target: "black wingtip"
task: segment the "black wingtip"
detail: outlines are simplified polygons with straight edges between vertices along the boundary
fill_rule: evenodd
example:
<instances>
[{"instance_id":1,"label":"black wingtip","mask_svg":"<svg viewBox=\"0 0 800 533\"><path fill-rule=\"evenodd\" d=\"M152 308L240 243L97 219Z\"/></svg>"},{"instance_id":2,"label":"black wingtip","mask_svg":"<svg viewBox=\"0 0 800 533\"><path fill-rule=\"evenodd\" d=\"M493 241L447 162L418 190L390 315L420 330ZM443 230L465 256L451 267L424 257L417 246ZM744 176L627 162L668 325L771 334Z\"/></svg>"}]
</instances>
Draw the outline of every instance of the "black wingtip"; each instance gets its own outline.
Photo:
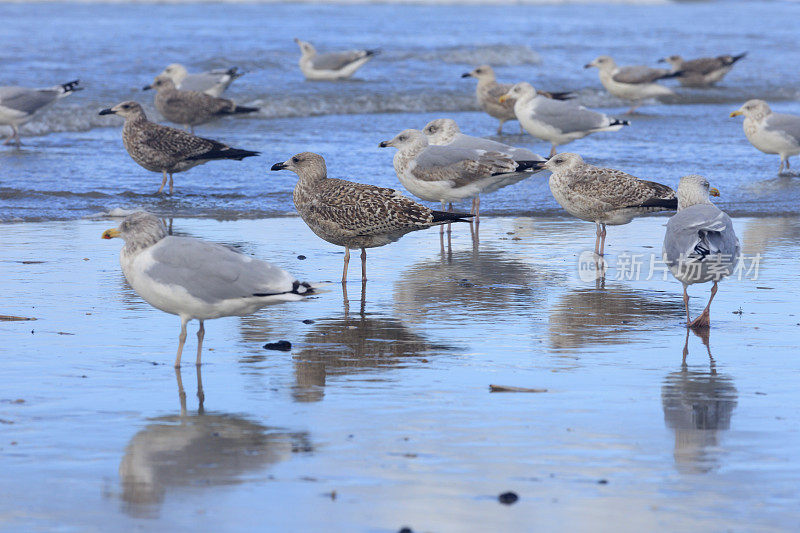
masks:
<instances>
[{"instance_id":1,"label":"black wingtip","mask_svg":"<svg viewBox=\"0 0 800 533\"><path fill-rule=\"evenodd\" d=\"M303 295L314 294L314 289L310 284L306 282L300 282L296 280L293 283L293 288L291 292L296 294Z\"/></svg>"},{"instance_id":2,"label":"black wingtip","mask_svg":"<svg viewBox=\"0 0 800 533\"><path fill-rule=\"evenodd\" d=\"M567 100L572 99L577 97L576 93L569 91L563 92L549 92L552 99L559 100Z\"/></svg>"},{"instance_id":3,"label":"black wingtip","mask_svg":"<svg viewBox=\"0 0 800 533\"><path fill-rule=\"evenodd\" d=\"M626 120L618 119L615 118L611 120L610 126L620 125L624 126L628 126L630 125L630 121Z\"/></svg>"},{"instance_id":4,"label":"black wingtip","mask_svg":"<svg viewBox=\"0 0 800 533\"><path fill-rule=\"evenodd\" d=\"M234 114L239 114L252 113L260 111L260 108L255 107L241 106L236 106L234 110Z\"/></svg>"},{"instance_id":5,"label":"black wingtip","mask_svg":"<svg viewBox=\"0 0 800 533\"><path fill-rule=\"evenodd\" d=\"M746 51L736 56L732 56L732 59L731 64L733 64L737 62L738 60L742 59L747 56L747 52Z\"/></svg>"},{"instance_id":6,"label":"black wingtip","mask_svg":"<svg viewBox=\"0 0 800 533\"><path fill-rule=\"evenodd\" d=\"M641 208L662 208L666 210L677 210L678 206L678 202L677 198L654 198L640 204L628 207Z\"/></svg>"},{"instance_id":7,"label":"black wingtip","mask_svg":"<svg viewBox=\"0 0 800 533\"><path fill-rule=\"evenodd\" d=\"M378 55L382 52L381 51L380 49L369 49L365 51L367 57Z\"/></svg>"},{"instance_id":8,"label":"black wingtip","mask_svg":"<svg viewBox=\"0 0 800 533\"><path fill-rule=\"evenodd\" d=\"M76 79L63 84L61 86L65 93L66 92L72 92L84 89L82 87L78 87L80 80Z\"/></svg>"},{"instance_id":9,"label":"black wingtip","mask_svg":"<svg viewBox=\"0 0 800 533\"><path fill-rule=\"evenodd\" d=\"M664 74L663 75L658 78L660 79L667 79L679 77L683 75L684 75L685 71L681 70L676 71Z\"/></svg>"},{"instance_id":10,"label":"black wingtip","mask_svg":"<svg viewBox=\"0 0 800 533\"><path fill-rule=\"evenodd\" d=\"M432 213L432 221L435 223L462 222L471 222L470 218L471 219L474 215L466 213L456 213L452 212L438 211L434 210Z\"/></svg>"},{"instance_id":11,"label":"black wingtip","mask_svg":"<svg viewBox=\"0 0 800 533\"><path fill-rule=\"evenodd\" d=\"M516 171L520 172L523 171L530 170L535 172L543 169L546 162L546 160L542 161L534 160L527 160L523 161L516 161L517 165L518 165Z\"/></svg>"}]
</instances>

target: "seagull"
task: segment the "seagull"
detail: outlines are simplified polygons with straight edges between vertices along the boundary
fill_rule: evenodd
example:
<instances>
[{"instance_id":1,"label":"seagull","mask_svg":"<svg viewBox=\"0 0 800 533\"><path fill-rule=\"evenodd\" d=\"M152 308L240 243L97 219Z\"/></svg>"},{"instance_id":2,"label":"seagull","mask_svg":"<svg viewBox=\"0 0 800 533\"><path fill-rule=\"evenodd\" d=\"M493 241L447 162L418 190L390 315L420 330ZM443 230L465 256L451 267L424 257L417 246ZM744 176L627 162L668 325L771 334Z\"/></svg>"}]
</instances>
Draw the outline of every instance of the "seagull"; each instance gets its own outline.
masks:
<instances>
[{"instance_id":1,"label":"seagull","mask_svg":"<svg viewBox=\"0 0 800 533\"><path fill-rule=\"evenodd\" d=\"M501 136L504 123L510 120L517 120L514 111L514 100L510 99L499 103L499 98L505 94L512 88L513 84L502 84L497 82L495 73L490 65L482 65L469 72L462 74L462 78L472 77L477 79L476 96L481 109L491 116L498 119L500 123L496 133ZM552 99L564 100L574 97L574 92L549 92L539 91L542 95Z\"/></svg>"},{"instance_id":2,"label":"seagull","mask_svg":"<svg viewBox=\"0 0 800 533\"><path fill-rule=\"evenodd\" d=\"M16 86L8 86L0 87L0 125L6 125L12 128L12 133L3 144L9 145L14 139L17 147L22 145L19 134L19 126L31 120L38 111L42 110L62 98L68 96L74 92L84 88L78 86L80 80L74 80L63 84L45 88L28 88Z\"/></svg>"},{"instance_id":3,"label":"seagull","mask_svg":"<svg viewBox=\"0 0 800 533\"><path fill-rule=\"evenodd\" d=\"M603 257L606 232L606 225L620 225L627 224L635 217L655 212L677 209L677 200L674 192L670 187L657 183L640 179L619 170L598 167L585 163L579 154L572 153L559 153L540 165L552 172L549 181L549 187L556 201L570 214L576 217L596 224L595 254Z\"/></svg>"},{"instance_id":4,"label":"seagull","mask_svg":"<svg viewBox=\"0 0 800 533\"><path fill-rule=\"evenodd\" d=\"M719 196L719 191L709 187L709 182L699 174L681 177L677 191L678 203L678 212L668 220L663 247L663 258L675 278L683 284L683 298L686 311L687 327L696 328L706 328L710 326L710 305L717 291L719 281L733 272L740 254L740 245L729 216L718 208L709 200L709 196ZM713 281L710 299L702 314L693 321L690 320L687 287L692 284L709 282Z\"/></svg>"},{"instance_id":5,"label":"seagull","mask_svg":"<svg viewBox=\"0 0 800 533\"><path fill-rule=\"evenodd\" d=\"M641 105L645 99L654 97L674 95L672 90L656 83L658 80L678 77L682 72L665 69L656 69L645 66L629 66L619 67L611 57L603 55L584 66L584 68L598 67L599 71L599 77L602 84L608 92L614 96L627 100L631 100L633 104L626 114L631 114Z\"/></svg>"},{"instance_id":6,"label":"seagull","mask_svg":"<svg viewBox=\"0 0 800 533\"><path fill-rule=\"evenodd\" d=\"M499 153L518 161L545 161L542 157L524 148L519 148L488 139L462 134L456 122L451 119L442 118L431 121L422 130L428 140L429 145L440 145L455 148ZM496 186L488 187L481 192L485 194L517 182L533 175L528 171L508 173L509 180L497 182ZM476 223L479 219L480 195L473 197L472 213Z\"/></svg>"},{"instance_id":7,"label":"seagull","mask_svg":"<svg viewBox=\"0 0 800 533\"><path fill-rule=\"evenodd\" d=\"M408 129L403 131L390 140L380 142L379 147L394 147L398 149L393 159L393 164L399 180L408 191L422 200L440 202L444 211L444 204L475 197L486 191L496 190L509 182L519 181L517 173L531 170L542 159L526 160L516 160L508 154L494 151L430 145L427 137L420 130Z\"/></svg>"},{"instance_id":8,"label":"seagull","mask_svg":"<svg viewBox=\"0 0 800 533\"><path fill-rule=\"evenodd\" d=\"M673 55L660 59L658 63L669 63L673 72L680 72L676 78L682 86L693 87L708 87L720 81L732 68L735 63L746 56L746 52L735 56L729 55L722 55L715 57L706 57L686 61L679 55Z\"/></svg>"},{"instance_id":9,"label":"seagull","mask_svg":"<svg viewBox=\"0 0 800 533\"><path fill-rule=\"evenodd\" d=\"M558 146L580 139L592 133L604 131L616 131L630 124L629 121L617 119L572 103L549 99L541 95L527 82L522 82L515 85L504 95L500 97L500 102L515 98L514 111L521 125L531 135L551 143L550 157L554 156Z\"/></svg>"},{"instance_id":10,"label":"seagull","mask_svg":"<svg viewBox=\"0 0 800 533\"><path fill-rule=\"evenodd\" d=\"M379 53L379 50L355 50L318 54L311 43L295 38L294 40L301 49L301 56L299 64L301 70L307 80L332 80L348 78L371 58Z\"/></svg>"},{"instance_id":11,"label":"seagull","mask_svg":"<svg viewBox=\"0 0 800 533\"><path fill-rule=\"evenodd\" d=\"M220 97L233 81L244 75L244 73L239 73L237 67L233 67L228 69L219 69L193 74L189 74L186 68L182 64L174 63L165 68L158 76L166 76L172 79L178 89L203 92L211 96Z\"/></svg>"},{"instance_id":12,"label":"seagull","mask_svg":"<svg viewBox=\"0 0 800 533\"><path fill-rule=\"evenodd\" d=\"M739 109L730 113L730 117L745 115L743 126L746 137L754 147L767 154L780 154L779 175L785 168L790 170L789 157L800 154L800 116L784 114L773 113L767 103L762 100L754 99L748 101Z\"/></svg>"},{"instance_id":13,"label":"seagull","mask_svg":"<svg viewBox=\"0 0 800 533\"><path fill-rule=\"evenodd\" d=\"M156 77L153 83L144 87L143 90L156 89L154 101L156 108L162 116L171 122L183 125L193 133L193 126L206 123L223 116L257 112L259 108L253 107L239 106L231 100L223 98L211 96L203 92L187 90L178 90L171 78L161 75Z\"/></svg>"},{"instance_id":14,"label":"seagull","mask_svg":"<svg viewBox=\"0 0 800 533\"><path fill-rule=\"evenodd\" d=\"M223 317L248 315L269 304L301 300L314 291L308 283L301 283L286 271L269 263L240 253L228 247L194 238L169 235L160 220L152 214L139 211L125 217L118 228L106 230L102 235L103 240L121 237L125 242L120 254L120 263L126 279L135 292L152 306L167 313L180 316L181 329L175 367L179 367L186 336L186 325L192 318L199 321L196 365L200 366L205 320Z\"/></svg>"},{"instance_id":15,"label":"seagull","mask_svg":"<svg viewBox=\"0 0 800 533\"><path fill-rule=\"evenodd\" d=\"M323 156L309 152L303 152L271 167L271 171L290 170L297 174L298 180L293 193L294 204L303 220L317 236L328 242L345 248L342 283L346 282L351 249L361 249L362 283L366 281L366 248L380 247L398 240L407 233L451 222L467 221L469 215L436 211L415 202L392 189L327 177L326 165Z\"/></svg>"},{"instance_id":16,"label":"seagull","mask_svg":"<svg viewBox=\"0 0 800 533\"><path fill-rule=\"evenodd\" d=\"M163 178L158 193L162 192L169 176L169 193L173 194L173 174L213 160L228 159L241 160L246 157L259 155L259 152L232 148L220 142L196 136L182 130L149 122L140 104L133 101L126 101L113 107L101 110L98 115L116 114L125 118L123 129L123 143L127 151L134 161L149 171L162 173Z\"/></svg>"}]
</instances>

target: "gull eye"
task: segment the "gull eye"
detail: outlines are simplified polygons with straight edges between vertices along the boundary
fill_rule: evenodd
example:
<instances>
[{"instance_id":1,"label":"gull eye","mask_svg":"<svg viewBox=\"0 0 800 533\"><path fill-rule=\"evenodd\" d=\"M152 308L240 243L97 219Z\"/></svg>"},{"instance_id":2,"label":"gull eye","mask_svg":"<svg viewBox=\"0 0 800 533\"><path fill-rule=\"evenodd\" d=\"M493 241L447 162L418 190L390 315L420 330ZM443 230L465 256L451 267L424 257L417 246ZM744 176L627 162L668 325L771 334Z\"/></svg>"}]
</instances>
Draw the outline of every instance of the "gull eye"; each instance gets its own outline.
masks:
<instances>
[{"instance_id":1,"label":"gull eye","mask_svg":"<svg viewBox=\"0 0 800 533\"><path fill-rule=\"evenodd\" d=\"M295 157L292 157L291 161L294 163L298 163L300 160L297 156L293 156Z\"/></svg>"},{"instance_id":2,"label":"gull eye","mask_svg":"<svg viewBox=\"0 0 800 533\"><path fill-rule=\"evenodd\" d=\"M408 138L407 137L403 135L398 138L400 141L404 141Z\"/></svg>"}]
</instances>

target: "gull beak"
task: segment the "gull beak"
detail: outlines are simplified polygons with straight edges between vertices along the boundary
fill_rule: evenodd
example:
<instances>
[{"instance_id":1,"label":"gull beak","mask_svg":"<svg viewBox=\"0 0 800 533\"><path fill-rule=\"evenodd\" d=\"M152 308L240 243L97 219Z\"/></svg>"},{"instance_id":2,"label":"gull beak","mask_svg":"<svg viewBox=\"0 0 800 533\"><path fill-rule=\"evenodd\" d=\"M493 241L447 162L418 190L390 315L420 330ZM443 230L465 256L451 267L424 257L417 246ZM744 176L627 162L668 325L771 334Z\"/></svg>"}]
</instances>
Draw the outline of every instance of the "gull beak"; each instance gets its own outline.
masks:
<instances>
[{"instance_id":1,"label":"gull beak","mask_svg":"<svg viewBox=\"0 0 800 533\"><path fill-rule=\"evenodd\" d=\"M587 63L589 64L585 64L583 68L586 69L593 67L595 65L592 63Z\"/></svg>"},{"instance_id":2,"label":"gull beak","mask_svg":"<svg viewBox=\"0 0 800 533\"><path fill-rule=\"evenodd\" d=\"M507 94L504 94L497 100L501 103L503 103L511 97Z\"/></svg>"},{"instance_id":3,"label":"gull beak","mask_svg":"<svg viewBox=\"0 0 800 533\"><path fill-rule=\"evenodd\" d=\"M718 189L713 187L709 189L709 195L713 197L719 197L720 195L720 193Z\"/></svg>"},{"instance_id":4,"label":"gull beak","mask_svg":"<svg viewBox=\"0 0 800 533\"><path fill-rule=\"evenodd\" d=\"M738 116L743 115L743 113L741 110L738 110L731 112L729 116L731 118Z\"/></svg>"},{"instance_id":5,"label":"gull beak","mask_svg":"<svg viewBox=\"0 0 800 533\"><path fill-rule=\"evenodd\" d=\"M382 141L379 143L379 147L383 148L391 146L391 141Z\"/></svg>"},{"instance_id":6,"label":"gull beak","mask_svg":"<svg viewBox=\"0 0 800 533\"><path fill-rule=\"evenodd\" d=\"M104 231L101 238L104 239L110 239L118 237L120 237L120 233L118 229L114 228Z\"/></svg>"},{"instance_id":7,"label":"gull beak","mask_svg":"<svg viewBox=\"0 0 800 533\"><path fill-rule=\"evenodd\" d=\"M99 115L102 115L115 114L115 110L114 112L111 108L107 108L105 109L104 109L99 112Z\"/></svg>"},{"instance_id":8,"label":"gull beak","mask_svg":"<svg viewBox=\"0 0 800 533\"><path fill-rule=\"evenodd\" d=\"M661 58L656 62L659 63L667 63L666 58Z\"/></svg>"},{"instance_id":9,"label":"gull beak","mask_svg":"<svg viewBox=\"0 0 800 533\"><path fill-rule=\"evenodd\" d=\"M277 171L282 170L287 168L286 162L278 162L280 163L276 163L271 167L271 171Z\"/></svg>"},{"instance_id":10,"label":"gull beak","mask_svg":"<svg viewBox=\"0 0 800 533\"><path fill-rule=\"evenodd\" d=\"M471 74L469 73L465 73L461 75L461 78L466 78L471 77Z\"/></svg>"},{"instance_id":11,"label":"gull beak","mask_svg":"<svg viewBox=\"0 0 800 533\"><path fill-rule=\"evenodd\" d=\"M152 85L147 85L143 87L142 90L145 91L149 90L153 88Z\"/></svg>"}]
</instances>

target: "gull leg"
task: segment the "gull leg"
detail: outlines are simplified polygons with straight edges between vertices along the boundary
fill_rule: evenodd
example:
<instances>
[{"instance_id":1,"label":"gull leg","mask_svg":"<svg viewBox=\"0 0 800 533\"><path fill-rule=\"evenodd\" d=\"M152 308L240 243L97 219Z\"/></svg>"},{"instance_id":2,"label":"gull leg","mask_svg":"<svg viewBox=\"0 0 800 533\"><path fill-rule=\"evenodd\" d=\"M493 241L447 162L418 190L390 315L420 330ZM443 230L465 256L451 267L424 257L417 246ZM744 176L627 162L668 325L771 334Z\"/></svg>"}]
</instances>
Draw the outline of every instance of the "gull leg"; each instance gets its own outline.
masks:
<instances>
[{"instance_id":1,"label":"gull leg","mask_svg":"<svg viewBox=\"0 0 800 533\"><path fill-rule=\"evenodd\" d=\"M548 157L553 157L555 154L556 156L557 145L553 143L551 143L551 149L550 153Z\"/></svg>"},{"instance_id":2,"label":"gull leg","mask_svg":"<svg viewBox=\"0 0 800 533\"><path fill-rule=\"evenodd\" d=\"M520 123L519 122L520 132L522 134L524 134L526 132L522 124Z\"/></svg>"},{"instance_id":3,"label":"gull leg","mask_svg":"<svg viewBox=\"0 0 800 533\"><path fill-rule=\"evenodd\" d=\"M606 235L606 226L604 223L600 225L602 227L600 235L601 240L600 245L600 256L604 256L604 247Z\"/></svg>"},{"instance_id":4,"label":"gull leg","mask_svg":"<svg viewBox=\"0 0 800 533\"><path fill-rule=\"evenodd\" d=\"M601 232L600 223L596 221L596 232L595 251L595 255L600 255L599 244Z\"/></svg>"},{"instance_id":5,"label":"gull leg","mask_svg":"<svg viewBox=\"0 0 800 533\"><path fill-rule=\"evenodd\" d=\"M687 291L687 287L685 284L683 287L683 299L685 307L687 328L689 327L691 323L689 307L689 296ZM688 340L688 335L687 338Z\"/></svg>"},{"instance_id":6,"label":"gull leg","mask_svg":"<svg viewBox=\"0 0 800 533\"><path fill-rule=\"evenodd\" d=\"M715 281L712 287L711 291L711 295L707 305L702 314L691 323L689 327L696 328L706 328L710 327L710 306L717 291L718 287L718 282Z\"/></svg>"},{"instance_id":7,"label":"gull leg","mask_svg":"<svg viewBox=\"0 0 800 533\"><path fill-rule=\"evenodd\" d=\"M21 141L19 135L18 126L11 124L12 132L4 142L3 145L8 145L12 144L12 141L17 141L13 144L15 144L17 148L21 147Z\"/></svg>"},{"instance_id":8,"label":"gull leg","mask_svg":"<svg viewBox=\"0 0 800 533\"><path fill-rule=\"evenodd\" d=\"M162 182L157 194L161 194L167 182L167 174L165 170L162 170Z\"/></svg>"},{"instance_id":9,"label":"gull leg","mask_svg":"<svg viewBox=\"0 0 800 533\"><path fill-rule=\"evenodd\" d=\"M642 105L642 101L636 101L628 111L626 111L625 115L630 115L634 113L636 109L637 109Z\"/></svg>"},{"instance_id":10,"label":"gull leg","mask_svg":"<svg viewBox=\"0 0 800 533\"><path fill-rule=\"evenodd\" d=\"M348 268L350 257L350 255L349 248L345 248L344 265L342 277L342 284L346 283Z\"/></svg>"},{"instance_id":11,"label":"gull leg","mask_svg":"<svg viewBox=\"0 0 800 533\"><path fill-rule=\"evenodd\" d=\"M443 223L441 226L440 224L440 240L443 240L444 227ZM445 212L445 203L442 199L441 204L441 211Z\"/></svg>"},{"instance_id":12,"label":"gull leg","mask_svg":"<svg viewBox=\"0 0 800 533\"><path fill-rule=\"evenodd\" d=\"M451 228L451 223L449 222L448 221L447 226L448 241L450 240ZM453 212L453 206L452 202L450 202L447 211L449 212Z\"/></svg>"},{"instance_id":13,"label":"gull leg","mask_svg":"<svg viewBox=\"0 0 800 533\"><path fill-rule=\"evenodd\" d=\"M366 260L367 256L365 248L361 248L362 279L362 283L367 281L366 272Z\"/></svg>"},{"instance_id":14,"label":"gull leg","mask_svg":"<svg viewBox=\"0 0 800 533\"><path fill-rule=\"evenodd\" d=\"M202 382L201 367L197 365L196 369L197 381L197 395L199 402L198 409L198 413L204 413L204 392Z\"/></svg>"},{"instance_id":15,"label":"gull leg","mask_svg":"<svg viewBox=\"0 0 800 533\"><path fill-rule=\"evenodd\" d=\"M172 173L169 173L169 191L170 195L172 195L174 190L173 175Z\"/></svg>"},{"instance_id":16,"label":"gull leg","mask_svg":"<svg viewBox=\"0 0 800 533\"><path fill-rule=\"evenodd\" d=\"M186 339L187 335L186 326L190 318L181 316L181 331L179 337L179 344L176 359L174 364L175 368L179 368L183 349Z\"/></svg>"},{"instance_id":17,"label":"gull leg","mask_svg":"<svg viewBox=\"0 0 800 533\"><path fill-rule=\"evenodd\" d=\"M787 155L785 162L785 166L788 171L790 168L790 163L789 158Z\"/></svg>"},{"instance_id":18,"label":"gull leg","mask_svg":"<svg viewBox=\"0 0 800 533\"><path fill-rule=\"evenodd\" d=\"M174 368L177 382L179 398L181 414L181 416L186 416L186 396L184 388L182 382L182 378L179 366Z\"/></svg>"},{"instance_id":19,"label":"gull leg","mask_svg":"<svg viewBox=\"0 0 800 533\"><path fill-rule=\"evenodd\" d=\"M197 337L198 341L197 350L196 365L198 368L201 364L201 358L202 346L205 332L204 327L204 321L199 319L199 328L197 332Z\"/></svg>"},{"instance_id":20,"label":"gull leg","mask_svg":"<svg viewBox=\"0 0 800 533\"><path fill-rule=\"evenodd\" d=\"M497 131L497 135L502 135L502 131L504 123L508 120L506 119L500 119L500 122Z\"/></svg>"},{"instance_id":21,"label":"gull leg","mask_svg":"<svg viewBox=\"0 0 800 533\"><path fill-rule=\"evenodd\" d=\"M476 196L473 200L473 209L474 219L476 226L479 224L480 216L479 218L480 200L480 196Z\"/></svg>"}]
</instances>

